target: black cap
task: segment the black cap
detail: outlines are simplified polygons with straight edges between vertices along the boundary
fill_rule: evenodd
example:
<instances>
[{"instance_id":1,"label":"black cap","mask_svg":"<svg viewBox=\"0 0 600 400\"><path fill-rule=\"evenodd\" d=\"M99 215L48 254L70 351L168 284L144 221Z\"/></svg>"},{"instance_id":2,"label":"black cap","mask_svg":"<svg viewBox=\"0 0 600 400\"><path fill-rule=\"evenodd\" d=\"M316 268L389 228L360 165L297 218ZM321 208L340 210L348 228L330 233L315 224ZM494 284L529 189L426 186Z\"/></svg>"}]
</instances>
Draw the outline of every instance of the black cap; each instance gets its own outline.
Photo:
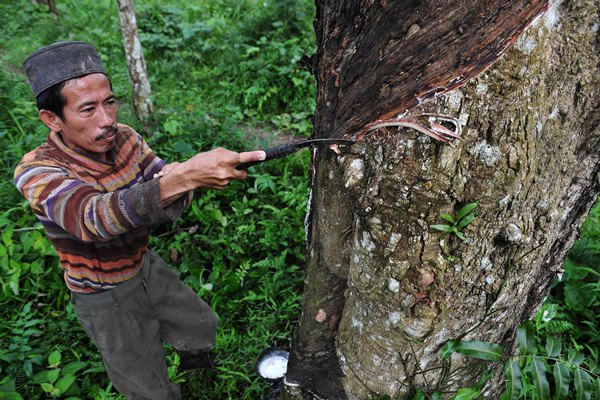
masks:
<instances>
[{"instance_id":1,"label":"black cap","mask_svg":"<svg viewBox=\"0 0 600 400\"><path fill-rule=\"evenodd\" d=\"M58 42L38 50L31 54L24 62L25 71L36 98L41 92L58 83L82 76L94 73L101 73L106 75L106 73L95 48L88 43L77 41L66 41L62 42Z\"/></svg>"}]
</instances>

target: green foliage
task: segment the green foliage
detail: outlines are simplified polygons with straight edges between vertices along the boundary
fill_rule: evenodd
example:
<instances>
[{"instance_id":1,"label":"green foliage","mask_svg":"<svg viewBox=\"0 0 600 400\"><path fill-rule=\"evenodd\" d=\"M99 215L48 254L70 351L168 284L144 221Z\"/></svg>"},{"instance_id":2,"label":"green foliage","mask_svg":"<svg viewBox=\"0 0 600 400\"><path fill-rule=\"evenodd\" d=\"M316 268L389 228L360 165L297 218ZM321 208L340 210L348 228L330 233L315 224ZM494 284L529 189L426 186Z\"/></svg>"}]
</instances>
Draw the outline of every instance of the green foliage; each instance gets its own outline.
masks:
<instances>
[{"instance_id":1,"label":"green foliage","mask_svg":"<svg viewBox=\"0 0 600 400\"><path fill-rule=\"evenodd\" d=\"M206 115L225 113L226 118L239 122L244 118L271 123L277 128L308 135L311 129L310 118L314 110L315 95L313 82L309 72L298 67L297 62L302 56L314 52L314 39L310 22L315 11L310 1L266 1L259 4L247 1L219 0L204 4L174 5L155 2L138 6L138 19L147 62L152 67L158 84L155 88L156 100L162 111L178 115L184 111L197 115L196 119L204 120ZM158 85L170 89L163 93Z\"/></svg>"},{"instance_id":2,"label":"green foliage","mask_svg":"<svg viewBox=\"0 0 600 400\"><path fill-rule=\"evenodd\" d=\"M44 323L44 319L36 318L31 309L32 305L31 302L24 305L20 312L9 325L11 329L7 332L3 333L3 339L7 339L8 347L0 349L0 360L7 363L14 373L23 373L30 378L33 374L33 365L41 363L44 351L40 346L41 327ZM22 367L22 371L15 370L14 365L18 365Z\"/></svg>"},{"instance_id":3,"label":"green foliage","mask_svg":"<svg viewBox=\"0 0 600 400\"><path fill-rule=\"evenodd\" d=\"M460 209L455 216L448 214L441 214L440 217L449 223L445 224L440 224L432 225L429 227L443 232L442 237L451 234L455 235L462 240L467 240L462 230L467 226L476 218L476 213L475 215L474 210L479 204L474 202L467 204Z\"/></svg>"},{"instance_id":4,"label":"green foliage","mask_svg":"<svg viewBox=\"0 0 600 400\"><path fill-rule=\"evenodd\" d=\"M30 293L45 279L49 272L45 267L46 263L51 264L55 259L55 252L44 235L41 224L34 222L32 215L28 215L29 210L24 201L20 200L19 206L8 209L0 214L0 284L2 291L2 298L6 298L22 296L23 292Z\"/></svg>"},{"instance_id":5,"label":"green foliage","mask_svg":"<svg viewBox=\"0 0 600 400\"><path fill-rule=\"evenodd\" d=\"M463 354L478 359L490 361L501 361L503 354L503 348L496 344L480 341L468 341L450 340L444 344L440 353L440 357L443 361L449 359L452 354L457 353Z\"/></svg>"},{"instance_id":6,"label":"green foliage","mask_svg":"<svg viewBox=\"0 0 600 400\"><path fill-rule=\"evenodd\" d=\"M0 138L3 142L0 189L0 290L0 399L67 398L71 396L99 399L121 399L107 379L98 353L79 326L55 254L36 218L15 188L11 176L19 159L46 139L47 129L38 119L34 98L22 72L22 61L31 51L55 41L69 39L90 41L97 46L116 93L123 103L119 121L135 126L164 160L180 161L196 153L220 146L237 151L269 146L279 133L288 137L310 135L315 99L313 78L297 64L300 57L314 53L313 15L314 1L245 1L224 0L166 4L157 0L136 3L137 18L152 87L155 112L152 128L147 133L139 129L132 113L129 76L126 68L116 3L85 0L57 2L59 17L49 14L46 7L23 0L0 4L3 26L0 30L0 109ZM308 152L254 167L245 182L236 182L224 191L198 191L189 210L177 223L156 228L152 245L218 313L220 322L216 347L222 356L216 379L201 373L180 374L177 354L167 347L170 379L182 383L184 398L205 399L223 398L258 399L268 387L255 372L256 356L269 345L289 346L292 327L299 316L304 254L304 219L308 194ZM60 346L68 342L70 352Z\"/></svg>"},{"instance_id":7,"label":"green foliage","mask_svg":"<svg viewBox=\"0 0 600 400\"><path fill-rule=\"evenodd\" d=\"M588 357L571 347L565 348L561 339L557 337L549 336L542 343L532 321L527 323L518 328L517 337L519 354L507 358L504 365L505 377L505 389L500 398L502 400L528 398L537 400L574 398L581 399L600 399L599 395L594 384L600 383L600 369L597 358ZM446 343L440 353L440 358L447 361L453 353L458 353L481 360L496 362L503 360L503 347L494 343L478 341L463 341L453 340ZM473 399L478 398L481 389L489 377L489 372L483 371L481 381L474 387L459 389L452 399Z\"/></svg>"},{"instance_id":8,"label":"green foliage","mask_svg":"<svg viewBox=\"0 0 600 400\"><path fill-rule=\"evenodd\" d=\"M48 364L45 370L38 372L32 379L35 383L39 384L42 389L45 393L53 398L61 398L67 396L71 400L77 400L81 394L81 390L75 382L77 378L76 374L88 366L88 363L80 361L74 361L62 366L61 361L62 356L59 350L54 350L48 357Z\"/></svg>"},{"instance_id":9,"label":"green foliage","mask_svg":"<svg viewBox=\"0 0 600 400\"><path fill-rule=\"evenodd\" d=\"M301 154L257 168L257 173L252 173L248 181L234 183L232 190L201 192L188 211L187 219L178 221L174 231L165 232L172 240L165 242L159 231L154 238L152 246L166 256L176 260L171 264L179 270L185 282L197 291L210 304L220 317L216 348L219 353L228 355L219 369L219 380L207 383L214 386L212 393L238 394L233 398L255 398L266 390L255 372L256 357L264 348L275 345L284 347L288 345L293 324L300 314L300 293L304 275L301 266L304 260L303 231L302 223L305 214L307 196L304 171L309 169L306 154ZM191 384L203 385L208 384L199 378L191 377ZM267 168L274 168L269 175L263 171Z\"/></svg>"},{"instance_id":10,"label":"green foliage","mask_svg":"<svg viewBox=\"0 0 600 400\"><path fill-rule=\"evenodd\" d=\"M597 350L600 343L600 326L598 322L600 318L600 202L593 207L580 232L580 238L574 245L564 265L564 272L560 278L555 280L546 303L545 312L540 318L549 318L552 322L544 324L537 320L537 326L549 334L559 334L569 338L573 345L581 351L584 345Z\"/></svg>"},{"instance_id":11,"label":"green foliage","mask_svg":"<svg viewBox=\"0 0 600 400\"><path fill-rule=\"evenodd\" d=\"M481 341L460 341L456 348L456 352L475 358L488 361L500 361L502 358L503 350L502 346L492 343L485 342Z\"/></svg>"},{"instance_id":12,"label":"green foliage","mask_svg":"<svg viewBox=\"0 0 600 400\"><path fill-rule=\"evenodd\" d=\"M17 400L23 400L23 398L20 394L15 391L16 389L15 379L11 375L7 375L0 380L0 399Z\"/></svg>"},{"instance_id":13,"label":"green foliage","mask_svg":"<svg viewBox=\"0 0 600 400\"><path fill-rule=\"evenodd\" d=\"M0 210L5 210L18 204L22 199L12 182L12 172L23 154L39 144L47 134L37 120L37 114L34 101L31 97L31 90L21 77L14 73L6 72L0 68L0 106L5 112L0 113L0 140L3 144L1 149L0 168L3 177L0 181Z\"/></svg>"}]
</instances>

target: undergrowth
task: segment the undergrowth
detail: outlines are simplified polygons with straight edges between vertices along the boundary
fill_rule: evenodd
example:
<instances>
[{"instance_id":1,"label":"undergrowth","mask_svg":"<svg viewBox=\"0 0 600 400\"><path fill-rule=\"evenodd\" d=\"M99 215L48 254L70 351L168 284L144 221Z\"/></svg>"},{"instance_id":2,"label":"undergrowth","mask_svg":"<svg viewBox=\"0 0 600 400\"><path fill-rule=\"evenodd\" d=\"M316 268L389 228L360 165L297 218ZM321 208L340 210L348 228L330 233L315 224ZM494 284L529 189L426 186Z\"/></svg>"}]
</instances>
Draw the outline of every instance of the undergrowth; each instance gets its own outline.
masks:
<instances>
[{"instance_id":1,"label":"undergrowth","mask_svg":"<svg viewBox=\"0 0 600 400\"><path fill-rule=\"evenodd\" d=\"M310 135L315 90L311 76L296 63L303 54L311 54L314 41L311 23L314 5L309 1L244 1L222 0L174 5L152 0L135 5L153 92L155 112L149 128L144 132L134 118L131 106L130 84L125 63L116 4L86 0L58 2L59 16L48 15L47 8L23 0L0 4L3 26L0 31L0 109L0 137L3 141L0 189L0 286L0 398L120 398L107 379L99 355L78 324L55 255L41 227L12 184L12 173L21 156L46 140L47 130L38 119L34 100L20 65L29 52L54 41L71 39L88 41L97 46L116 93L123 103L119 118L142 133L156 153L167 161L183 160L198 152L220 146L239 151L264 147L276 139L277 131L288 137ZM216 347L221 364L215 374L177 372L178 356L168 348L170 378L182 385L186 399L257 399L268 390L269 384L259 379L254 366L259 353L269 346L289 347L292 328L299 315L305 246L303 224L306 211L308 151L284 159L253 167L246 182L234 182L223 191L197 190L191 207L177 223L156 227L151 244L218 313L219 323Z\"/></svg>"}]
</instances>

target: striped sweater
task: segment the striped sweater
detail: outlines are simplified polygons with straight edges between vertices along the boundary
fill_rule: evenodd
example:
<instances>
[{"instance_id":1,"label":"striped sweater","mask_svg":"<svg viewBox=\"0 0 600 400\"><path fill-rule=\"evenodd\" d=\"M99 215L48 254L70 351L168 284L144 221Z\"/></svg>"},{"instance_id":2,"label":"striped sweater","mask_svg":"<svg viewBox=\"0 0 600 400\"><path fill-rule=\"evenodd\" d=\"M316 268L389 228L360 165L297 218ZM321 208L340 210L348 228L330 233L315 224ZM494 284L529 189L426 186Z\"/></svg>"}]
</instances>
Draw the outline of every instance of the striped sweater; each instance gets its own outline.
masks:
<instances>
[{"instance_id":1,"label":"striped sweater","mask_svg":"<svg viewBox=\"0 0 600 400\"><path fill-rule=\"evenodd\" d=\"M160 204L159 178L153 179L153 175L162 169L164 162L154 154L140 135L127 125L119 125L115 147L112 153L114 162L108 163L102 162L67 147L57 132L51 132L46 143L25 155L15 170L15 185L28 202L45 229L50 241L58 253L67 285L74 292L94 292L110 289L136 275L141 268L149 239L150 226L177 219L189 202L190 196L184 197L163 209Z\"/></svg>"}]
</instances>

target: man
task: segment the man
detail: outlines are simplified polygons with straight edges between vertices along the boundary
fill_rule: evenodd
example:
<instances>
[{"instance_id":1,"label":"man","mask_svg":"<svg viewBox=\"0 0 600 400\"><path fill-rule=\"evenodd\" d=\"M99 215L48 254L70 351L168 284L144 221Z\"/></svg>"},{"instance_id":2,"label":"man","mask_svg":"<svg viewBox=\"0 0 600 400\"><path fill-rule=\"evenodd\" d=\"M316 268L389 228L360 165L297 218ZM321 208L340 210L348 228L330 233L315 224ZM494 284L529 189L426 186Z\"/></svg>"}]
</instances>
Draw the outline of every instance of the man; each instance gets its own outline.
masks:
<instances>
[{"instance_id":1,"label":"man","mask_svg":"<svg viewBox=\"0 0 600 400\"><path fill-rule=\"evenodd\" d=\"M79 321L101 353L108 375L119 392L129 399L180 399L180 388L169 381L162 341L170 343L181 355L182 367L202 367L210 364L209 356L216 334L216 317L211 308L183 283L158 255L147 248L151 226L177 219L189 203L193 189L204 187L222 189L233 179L245 179L246 173L235 168L239 163L261 160L266 156L262 151L239 153L218 149L198 154L186 161L167 165L153 153L142 137L131 128L117 122L117 103L108 78L94 47L86 42L58 42L34 52L24 62L25 70L37 100L40 118L50 131L47 141L23 157L15 172L15 183L43 225L52 244L57 252Z\"/></svg>"}]
</instances>

